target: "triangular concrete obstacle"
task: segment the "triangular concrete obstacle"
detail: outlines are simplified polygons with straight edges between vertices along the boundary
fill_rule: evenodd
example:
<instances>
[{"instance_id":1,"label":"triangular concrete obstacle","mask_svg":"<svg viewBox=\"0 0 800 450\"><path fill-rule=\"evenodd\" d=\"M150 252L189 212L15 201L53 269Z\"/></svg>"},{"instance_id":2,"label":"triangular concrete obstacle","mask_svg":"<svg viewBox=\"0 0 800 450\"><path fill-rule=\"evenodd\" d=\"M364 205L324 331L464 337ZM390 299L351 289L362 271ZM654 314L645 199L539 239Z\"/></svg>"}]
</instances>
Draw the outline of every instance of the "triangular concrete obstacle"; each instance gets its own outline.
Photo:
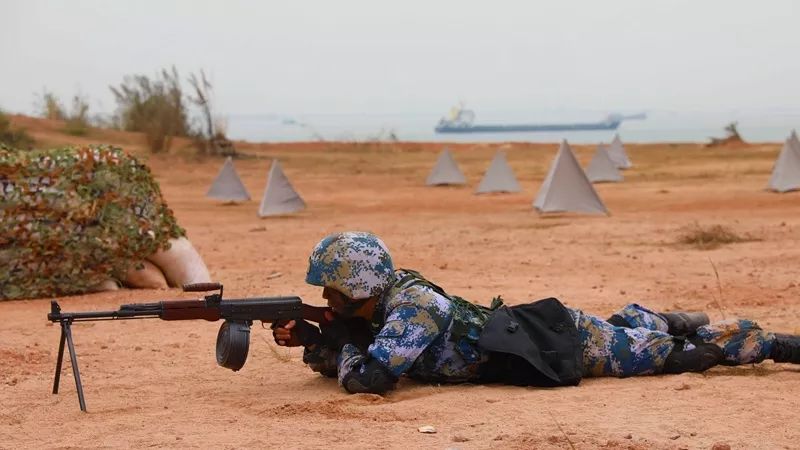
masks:
<instances>
[{"instance_id":1,"label":"triangular concrete obstacle","mask_svg":"<svg viewBox=\"0 0 800 450\"><path fill-rule=\"evenodd\" d=\"M272 163L269 173L266 188L259 208L258 215L262 217L287 214L299 211L305 208L306 204L292 186L282 170L279 162L276 158Z\"/></svg>"},{"instance_id":2,"label":"triangular concrete obstacle","mask_svg":"<svg viewBox=\"0 0 800 450\"><path fill-rule=\"evenodd\" d=\"M623 180L623 176L614 163L610 158L606 149L603 145L598 145L595 153L591 161L586 170L587 178L592 182L619 182Z\"/></svg>"},{"instance_id":3,"label":"triangular concrete obstacle","mask_svg":"<svg viewBox=\"0 0 800 450\"><path fill-rule=\"evenodd\" d=\"M609 156L618 169L627 169L633 167L628 157L623 144L619 136L619 134L615 134L614 138L610 144L607 149Z\"/></svg>"},{"instance_id":4,"label":"triangular concrete obstacle","mask_svg":"<svg viewBox=\"0 0 800 450\"><path fill-rule=\"evenodd\" d=\"M497 151L491 163L477 189L476 194L496 192L520 192L520 187L506 159L505 152L501 151Z\"/></svg>"},{"instance_id":5,"label":"triangular concrete obstacle","mask_svg":"<svg viewBox=\"0 0 800 450\"><path fill-rule=\"evenodd\" d=\"M564 139L533 204L533 206L542 213L551 212L575 212L593 214L608 214L608 211L580 166L568 143Z\"/></svg>"},{"instance_id":6,"label":"triangular concrete obstacle","mask_svg":"<svg viewBox=\"0 0 800 450\"><path fill-rule=\"evenodd\" d=\"M797 138L797 134L793 132L786 140L782 149L774 165L771 177L768 184L768 188L778 192L785 192L800 189L800 142Z\"/></svg>"},{"instance_id":7,"label":"triangular concrete obstacle","mask_svg":"<svg viewBox=\"0 0 800 450\"><path fill-rule=\"evenodd\" d=\"M251 198L236 171L231 156L226 158L223 166L218 175L213 182L206 196L210 198L231 202L238 202L247 201Z\"/></svg>"},{"instance_id":8,"label":"triangular concrete obstacle","mask_svg":"<svg viewBox=\"0 0 800 450\"><path fill-rule=\"evenodd\" d=\"M449 149L445 148L443 152L440 154L435 166L433 168L426 181L426 185L459 185L466 184L466 180L463 174L458 167Z\"/></svg>"}]
</instances>

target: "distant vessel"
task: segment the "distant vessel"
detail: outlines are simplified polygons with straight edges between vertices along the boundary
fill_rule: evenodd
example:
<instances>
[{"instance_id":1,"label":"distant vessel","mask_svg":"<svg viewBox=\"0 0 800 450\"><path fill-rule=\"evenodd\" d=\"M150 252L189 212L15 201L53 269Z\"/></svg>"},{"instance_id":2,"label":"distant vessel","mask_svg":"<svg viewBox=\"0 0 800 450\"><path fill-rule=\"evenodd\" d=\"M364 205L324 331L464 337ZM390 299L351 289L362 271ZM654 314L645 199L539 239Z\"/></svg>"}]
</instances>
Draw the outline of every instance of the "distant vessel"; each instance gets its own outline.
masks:
<instances>
[{"instance_id":1,"label":"distant vessel","mask_svg":"<svg viewBox=\"0 0 800 450\"><path fill-rule=\"evenodd\" d=\"M647 118L647 114L645 112L641 112L641 113L632 114L630 115L626 115L622 116L622 119L627 120L644 120Z\"/></svg>"},{"instance_id":2,"label":"distant vessel","mask_svg":"<svg viewBox=\"0 0 800 450\"><path fill-rule=\"evenodd\" d=\"M529 132L562 131L603 130L616 130L622 121L624 117L618 114L609 114L605 120L599 122L581 123L541 124L479 125L473 124L475 116L474 111L455 106L451 111L449 118L442 118L434 129L438 133L478 133L501 132Z\"/></svg>"}]
</instances>

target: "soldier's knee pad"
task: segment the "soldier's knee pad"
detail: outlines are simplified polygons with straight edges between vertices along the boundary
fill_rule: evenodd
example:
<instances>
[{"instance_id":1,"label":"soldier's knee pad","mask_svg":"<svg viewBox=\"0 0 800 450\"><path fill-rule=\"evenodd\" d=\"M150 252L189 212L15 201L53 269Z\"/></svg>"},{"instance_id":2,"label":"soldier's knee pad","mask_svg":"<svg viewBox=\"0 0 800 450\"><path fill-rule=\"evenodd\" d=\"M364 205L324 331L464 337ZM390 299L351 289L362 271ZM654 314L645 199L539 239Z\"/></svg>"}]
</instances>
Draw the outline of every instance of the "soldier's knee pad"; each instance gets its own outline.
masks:
<instances>
[{"instance_id":1,"label":"soldier's knee pad","mask_svg":"<svg viewBox=\"0 0 800 450\"><path fill-rule=\"evenodd\" d=\"M682 347L681 343L677 343L676 348L668 356L665 361L662 373L675 374L689 372L702 372L711 368L721 363L724 359L724 355L722 349L715 344L701 343L696 343L694 349L690 350L678 350L677 347Z\"/></svg>"}]
</instances>

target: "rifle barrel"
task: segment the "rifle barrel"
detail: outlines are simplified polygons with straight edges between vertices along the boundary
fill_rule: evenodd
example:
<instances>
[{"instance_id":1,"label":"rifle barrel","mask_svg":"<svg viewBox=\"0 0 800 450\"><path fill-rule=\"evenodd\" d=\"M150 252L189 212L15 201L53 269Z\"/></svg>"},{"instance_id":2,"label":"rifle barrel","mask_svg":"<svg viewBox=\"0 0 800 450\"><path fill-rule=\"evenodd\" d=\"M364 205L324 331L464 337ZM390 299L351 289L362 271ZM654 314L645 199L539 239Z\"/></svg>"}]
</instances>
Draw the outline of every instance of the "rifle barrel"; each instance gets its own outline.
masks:
<instances>
[{"instance_id":1,"label":"rifle barrel","mask_svg":"<svg viewBox=\"0 0 800 450\"><path fill-rule=\"evenodd\" d=\"M129 319L156 318L164 320L201 320L216 321L222 319L227 320L272 322L296 319L304 319L323 324L327 322L325 313L329 308L303 304L301 298L296 296L286 296L282 297L265 297L221 300L217 299L164 301L149 303L122 304L117 311L62 312L57 302L51 302L51 311L47 317L51 322L72 321L123 320Z\"/></svg>"},{"instance_id":2,"label":"rifle barrel","mask_svg":"<svg viewBox=\"0 0 800 450\"><path fill-rule=\"evenodd\" d=\"M65 320L76 321L109 320L119 320L143 318L159 318L158 312L121 310L114 311L99 311L77 312L54 312L48 313L48 319L52 322L57 322Z\"/></svg>"}]
</instances>

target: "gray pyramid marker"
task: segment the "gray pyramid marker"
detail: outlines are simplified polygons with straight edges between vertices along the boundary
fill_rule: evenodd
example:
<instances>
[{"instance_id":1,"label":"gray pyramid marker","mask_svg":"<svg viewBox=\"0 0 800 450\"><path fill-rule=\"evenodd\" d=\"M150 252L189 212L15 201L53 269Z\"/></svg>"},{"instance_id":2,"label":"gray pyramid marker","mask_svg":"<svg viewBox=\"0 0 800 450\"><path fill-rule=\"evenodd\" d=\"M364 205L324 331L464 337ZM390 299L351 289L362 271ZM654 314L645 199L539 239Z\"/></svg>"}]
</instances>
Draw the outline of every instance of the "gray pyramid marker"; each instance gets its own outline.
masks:
<instances>
[{"instance_id":1,"label":"gray pyramid marker","mask_svg":"<svg viewBox=\"0 0 800 450\"><path fill-rule=\"evenodd\" d=\"M592 182L619 182L623 180L623 177L621 173L610 158L606 149L603 145L598 145L595 153L586 171L587 178Z\"/></svg>"},{"instance_id":2,"label":"gray pyramid marker","mask_svg":"<svg viewBox=\"0 0 800 450\"><path fill-rule=\"evenodd\" d=\"M279 162L276 158L272 163L263 197L259 208L258 215L262 217L287 214L299 211L305 208L306 204L292 186L282 170Z\"/></svg>"},{"instance_id":3,"label":"gray pyramid marker","mask_svg":"<svg viewBox=\"0 0 800 450\"><path fill-rule=\"evenodd\" d=\"M580 166L566 140L564 139L535 200L532 205L542 213L551 212L576 212L594 214L608 214L608 211Z\"/></svg>"},{"instance_id":4,"label":"gray pyramid marker","mask_svg":"<svg viewBox=\"0 0 800 450\"><path fill-rule=\"evenodd\" d=\"M520 187L506 159L505 152L501 151L497 151L491 163L477 189L476 194L495 192L520 192Z\"/></svg>"},{"instance_id":5,"label":"gray pyramid marker","mask_svg":"<svg viewBox=\"0 0 800 450\"><path fill-rule=\"evenodd\" d=\"M426 185L459 185L466 184L466 180L463 174L458 167L449 150L446 147L439 157L436 164L429 175L426 181Z\"/></svg>"},{"instance_id":6,"label":"gray pyramid marker","mask_svg":"<svg viewBox=\"0 0 800 450\"><path fill-rule=\"evenodd\" d=\"M800 140L797 139L797 135L793 132L785 142L783 147L774 165L771 177L768 184L768 188L778 192L785 192L800 189Z\"/></svg>"},{"instance_id":7,"label":"gray pyramid marker","mask_svg":"<svg viewBox=\"0 0 800 450\"><path fill-rule=\"evenodd\" d=\"M236 171L231 157L227 157L223 166L218 175L213 182L206 196L210 198L231 202L236 202L247 201L251 198Z\"/></svg>"},{"instance_id":8,"label":"gray pyramid marker","mask_svg":"<svg viewBox=\"0 0 800 450\"><path fill-rule=\"evenodd\" d=\"M609 145L607 149L609 156L618 169L627 169L632 167L630 160L629 160L623 144L618 134L615 134L614 138L610 145Z\"/></svg>"}]
</instances>

